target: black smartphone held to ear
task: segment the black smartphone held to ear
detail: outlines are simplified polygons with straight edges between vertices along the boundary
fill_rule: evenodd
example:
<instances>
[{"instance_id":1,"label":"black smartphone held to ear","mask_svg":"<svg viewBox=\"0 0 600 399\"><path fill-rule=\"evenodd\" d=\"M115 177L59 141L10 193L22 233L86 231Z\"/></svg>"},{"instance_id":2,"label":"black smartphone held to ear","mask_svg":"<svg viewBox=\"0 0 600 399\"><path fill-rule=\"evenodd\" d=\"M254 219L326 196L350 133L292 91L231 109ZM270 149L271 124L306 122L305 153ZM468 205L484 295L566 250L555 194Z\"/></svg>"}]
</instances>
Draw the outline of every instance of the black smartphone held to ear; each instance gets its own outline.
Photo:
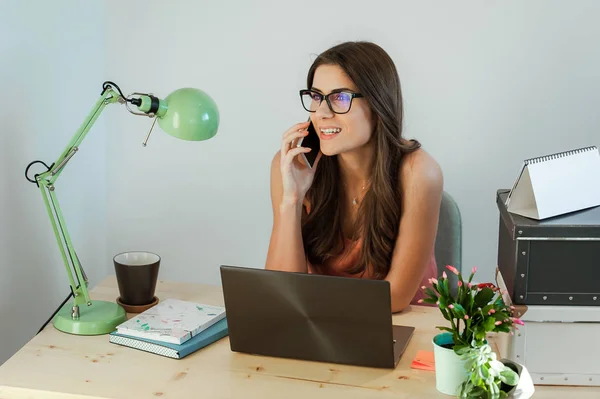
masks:
<instances>
[{"instance_id":1,"label":"black smartphone held to ear","mask_svg":"<svg viewBox=\"0 0 600 399\"><path fill-rule=\"evenodd\" d=\"M304 158L306 164L311 168L313 167L317 157L320 151L320 140L318 135L309 117L309 123L307 136L300 138L300 139L297 145L302 147L311 148L310 152L301 154Z\"/></svg>"}]
</instances>

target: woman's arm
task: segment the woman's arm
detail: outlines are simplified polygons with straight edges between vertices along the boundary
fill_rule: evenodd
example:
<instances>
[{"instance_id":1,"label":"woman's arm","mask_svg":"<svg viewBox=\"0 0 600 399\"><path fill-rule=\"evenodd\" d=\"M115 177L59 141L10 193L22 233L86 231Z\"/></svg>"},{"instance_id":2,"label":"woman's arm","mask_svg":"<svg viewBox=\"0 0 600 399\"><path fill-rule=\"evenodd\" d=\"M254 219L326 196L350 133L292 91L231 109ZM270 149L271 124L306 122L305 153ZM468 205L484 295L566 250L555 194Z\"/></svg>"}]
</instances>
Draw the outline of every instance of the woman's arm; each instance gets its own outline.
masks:
<instances>
[{"instance_id":1,"label":"woman's arm","mask_svg":"<svg viewBox=\"0 0 600 399\"><path fill-rule=\"evenodd\" d=\"M392 312L399 312L408 306L418 290L426 268L430 261L434 248L438 224L440 207L443 191L443 174L437 162L424 150L420 149L405 156L400 171L402 210L398 237L393 253L390 271L385 279L390 282L392 302Z\"/></svg>"},{"instance_id":2,"label":"woman's arm","mask_svg":"<svg viewBox=\"0 0 600 399\"><path fill-rule=\"evenodd\" d=\"M271 164L271 198L273 210L273 225L265 268L272 270L277 270L297 272L307 272L307 266L301 231L302 204L303 198L283 198L283 189L282 178L280 169L281 155L279 151L274 157Z\"/></svg>"}]
</instances>

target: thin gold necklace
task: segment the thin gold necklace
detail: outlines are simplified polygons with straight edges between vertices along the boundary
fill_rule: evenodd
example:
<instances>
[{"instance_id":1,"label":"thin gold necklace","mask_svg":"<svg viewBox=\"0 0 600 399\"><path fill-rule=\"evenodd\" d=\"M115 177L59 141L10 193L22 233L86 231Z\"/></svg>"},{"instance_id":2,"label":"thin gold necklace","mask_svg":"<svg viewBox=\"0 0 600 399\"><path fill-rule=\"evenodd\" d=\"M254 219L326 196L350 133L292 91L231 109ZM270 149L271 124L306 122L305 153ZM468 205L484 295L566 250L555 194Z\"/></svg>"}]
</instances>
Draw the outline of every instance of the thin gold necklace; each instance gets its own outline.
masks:
<instances>
[{"instance_id":1,"label":"thin gold necklace","mask_svg":"<svg viewBox=\"0 0 600 399\"><path fill-rule=\"evenodd\" d=\"M370 182L370 178L362 187L360 192L359 195L353 197L352 202L353 206L355 206L359 204L358 198L360 195L365 189L369 183ZM347 189L347 186L346 187Z\"/></svg>"}]
</instances>

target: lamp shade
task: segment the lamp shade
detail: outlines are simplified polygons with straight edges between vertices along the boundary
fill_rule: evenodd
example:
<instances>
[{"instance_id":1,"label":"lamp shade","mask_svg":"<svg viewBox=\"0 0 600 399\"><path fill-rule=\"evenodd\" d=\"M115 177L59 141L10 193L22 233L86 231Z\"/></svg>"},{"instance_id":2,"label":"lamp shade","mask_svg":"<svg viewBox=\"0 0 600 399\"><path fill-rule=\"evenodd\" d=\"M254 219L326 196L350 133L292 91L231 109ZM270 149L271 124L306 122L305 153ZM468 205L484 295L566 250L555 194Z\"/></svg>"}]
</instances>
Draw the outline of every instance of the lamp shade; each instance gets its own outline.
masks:
<instances>
[{"instance_id":1,"label":"lamp shade","mask_svg":"<svg viewBox=\"0 0 600 399\"><path fill-rule=\"evenodd\" d=\"M209 139L216 135L219 123L219 113L217 105L210 96L200 89L190 88L181 88L171 93L164 99L160 101L160 110L158 113L158 123L161 129L170 135L180 139L191 141L201 141Z\"/></svg>"}]
</instances>

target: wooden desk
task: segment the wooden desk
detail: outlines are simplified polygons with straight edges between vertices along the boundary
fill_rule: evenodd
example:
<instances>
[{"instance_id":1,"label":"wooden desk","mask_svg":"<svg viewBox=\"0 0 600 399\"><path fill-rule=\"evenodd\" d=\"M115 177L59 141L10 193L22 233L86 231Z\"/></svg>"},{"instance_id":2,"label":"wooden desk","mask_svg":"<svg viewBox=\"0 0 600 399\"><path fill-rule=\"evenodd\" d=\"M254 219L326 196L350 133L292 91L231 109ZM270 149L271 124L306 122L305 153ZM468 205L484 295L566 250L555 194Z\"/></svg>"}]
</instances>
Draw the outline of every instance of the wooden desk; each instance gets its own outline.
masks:
<instances>
[{"instance_id":1,"label":"wooden desk","mask_svg":"<svg viewBox=\"0 0 600 399\"><path fill-rule=\"evenodd\" d=\"M107 336L75 336L59 332L50 324L4 364L0 368L0 399L27 398L77 399L92 398L178 398L191 397L214 398L355 398L449 398L435 391L435 373L410 369L410 363L419 349L432 350L431 339L438 332L434 327L444 322L436 308L413 307L405 313L394 316L394 323L416 326L416 332L396 370L373 369L333 364L254 356L231 352L227 337L181 360L171 359L109 343ZM161 300L171 297L223 306L221 287L159 281L156 294ZM559 387L537 387L535 398L600 398L600 389ZM115 300L118 295L115 277L111 275L91 291L92 299Z\"/></svg>"}]
</instances>

